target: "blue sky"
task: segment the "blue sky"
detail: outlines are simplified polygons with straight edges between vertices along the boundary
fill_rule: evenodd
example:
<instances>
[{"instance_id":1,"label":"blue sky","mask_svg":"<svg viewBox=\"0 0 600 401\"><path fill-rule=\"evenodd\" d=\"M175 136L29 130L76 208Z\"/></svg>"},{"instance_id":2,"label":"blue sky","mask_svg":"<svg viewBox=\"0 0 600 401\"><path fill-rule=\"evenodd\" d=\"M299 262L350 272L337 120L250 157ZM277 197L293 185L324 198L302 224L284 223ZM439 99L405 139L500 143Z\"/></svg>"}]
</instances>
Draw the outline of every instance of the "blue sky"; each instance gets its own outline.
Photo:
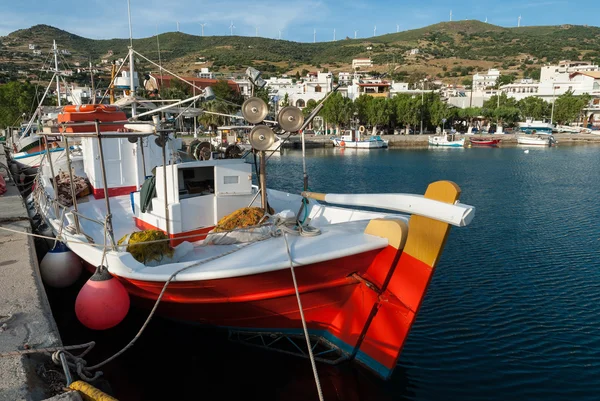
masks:
<instances>
[{"instance_id":1,"label":"blue sky","mask_svg":"<svg viewBox=\"0 0 600 401\"><path fill-rule=\"evenodd\" d=\"M376 24L378 35L396 31L398 24L400 30L414 29L442 21L448 21L451 9L454 20L475 19L506 27L516 26L518 16L522 15L522 25L598 24L597 17L600 13L600 2L589 0L572 1L554 0L503 0L499 1L479 0L421 0L417 1L395 0L250 0L215 1L199 0L131 0L133 33L134 38L146 37L164 32L175 31L179 22L180 31L191 34L201 35L201 23L207 23L204 29L205 35L229 35L231 20L235 26L234 35L254 36L258 26L259 36L278 39L280 30L282 39L306 42L313 42L313 29L317 31L317 41L332 41L334 28L338 39L354 36L354 31L358 30L357 37L368 37L373 35L373 29ZM126 0L63 0L59 3L54 0L16 0L7 5L10 0L0 0L2 11L0 22L0 35L37 24L48 24L82 36L97 39L129 37Z\"/></svg>"}]
</instances>

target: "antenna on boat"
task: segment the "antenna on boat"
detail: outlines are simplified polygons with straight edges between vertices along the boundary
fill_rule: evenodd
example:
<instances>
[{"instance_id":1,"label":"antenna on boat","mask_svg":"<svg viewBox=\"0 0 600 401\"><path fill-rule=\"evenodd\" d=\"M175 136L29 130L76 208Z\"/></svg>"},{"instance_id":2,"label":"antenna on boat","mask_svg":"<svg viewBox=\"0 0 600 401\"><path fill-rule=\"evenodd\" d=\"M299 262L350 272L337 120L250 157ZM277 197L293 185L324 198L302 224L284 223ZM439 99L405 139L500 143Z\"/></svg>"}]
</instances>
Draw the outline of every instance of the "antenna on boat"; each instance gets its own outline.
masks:
<instances>
[{"instance_id":1,"label":"antenna on boat","mask_svg":"<svg viewBox=\"0 0 600 401\"><path fill-rule=\"evenodd\" d=\"M57 101L58 106L61 107L61 101L60 82L60 78L58 66L58 51L56 43L54 39L53 44L54 59L56 75L57 95L58 100Z\"/></svg>"},{"instance_id":2,"label":"antenna on boat","mask_svg":"<svg viewBox=\"0 0 600 401\"><path fill-rule=\"evenodd\" d=\"M92 99L91 103L94 104L96 103L96 96L94 82L93 68L92 67L91 56L89 59L89 66L91 78L91 101Z\"/></svg>"}]
</instances>

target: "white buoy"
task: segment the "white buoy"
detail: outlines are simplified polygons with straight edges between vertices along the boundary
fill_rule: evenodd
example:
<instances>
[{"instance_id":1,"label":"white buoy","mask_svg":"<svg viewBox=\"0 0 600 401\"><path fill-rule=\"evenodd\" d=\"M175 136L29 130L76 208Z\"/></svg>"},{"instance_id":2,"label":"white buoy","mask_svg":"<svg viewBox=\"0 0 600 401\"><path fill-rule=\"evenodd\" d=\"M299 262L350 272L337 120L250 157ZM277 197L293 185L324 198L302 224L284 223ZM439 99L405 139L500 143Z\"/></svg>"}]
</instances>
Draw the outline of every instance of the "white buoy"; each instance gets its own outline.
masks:
<instances>
[{"instance_id":1,"label":"white buoy","mask_svg":"<svg viewBox=\"0 0 600 401\"><path fill-rule=\"evenodd\" d=\"M525 150L524 153L527 154L529 153L529 150Z\"/></svg>"},{"instance_id":2,"label":"white buoy","mask_svg":"<svg viewBox=\"0 0 600 401\"><path fill-rule=\"evenodd\" d=\"M82 266L80 258L71 251L63 244L59 242L54 249L51 250L45 255L40 264L40 272L42 279L46 285L56 288L65 288L75 283L81 274L82 270Z\"/></svg>"}]
</instances>

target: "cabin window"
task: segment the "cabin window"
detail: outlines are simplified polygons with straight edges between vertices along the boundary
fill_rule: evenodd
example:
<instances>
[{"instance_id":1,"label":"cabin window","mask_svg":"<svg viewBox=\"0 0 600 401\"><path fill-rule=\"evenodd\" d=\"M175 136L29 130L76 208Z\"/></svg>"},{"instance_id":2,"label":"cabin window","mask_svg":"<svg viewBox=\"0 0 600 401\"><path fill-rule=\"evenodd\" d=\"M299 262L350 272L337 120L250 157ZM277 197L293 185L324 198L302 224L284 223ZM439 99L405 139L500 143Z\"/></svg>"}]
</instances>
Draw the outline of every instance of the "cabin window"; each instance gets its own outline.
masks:
<instances>
[{"instance_id":1,"label":"cabin window","mask_svg":"<svg viewBox=\"0 0 600 401\"><path fill-rule=\"evenodd\" d=\"M239 182L239 176L224 176L224 184L238 184Z\"/></svg>"},{"instance_id":2,"label":"cabin window","mask_svg":"<svg viewBox=\"0 0 600 401\"><path fill-rule=\"evenodd\" d=\"M214 189L215 185L214 180L214 166L205 166L207 167L184 168L179 170L178 174L179 176L179 197L182 199L199 196L214 194Z\"/></svg>"}]
</instances>

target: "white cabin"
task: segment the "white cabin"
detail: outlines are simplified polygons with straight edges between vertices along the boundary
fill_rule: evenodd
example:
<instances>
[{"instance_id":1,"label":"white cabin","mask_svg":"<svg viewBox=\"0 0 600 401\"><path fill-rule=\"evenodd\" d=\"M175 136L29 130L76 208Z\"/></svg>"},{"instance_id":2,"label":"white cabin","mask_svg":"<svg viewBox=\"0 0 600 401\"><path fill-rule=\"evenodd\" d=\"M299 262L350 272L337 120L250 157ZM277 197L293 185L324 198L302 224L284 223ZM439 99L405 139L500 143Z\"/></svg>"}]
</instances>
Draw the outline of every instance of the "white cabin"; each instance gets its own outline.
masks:
<instances>
[{"instance_id":1,"label":"white cabin","mask_svg":"<svg viewBox=\"0 0 600 401\"><path fill-rule=\"evenodd\" d=\"M151 201L152 210L142 211L141 192L133 192L132 197L135 221L140 229L159 229L168 232L171 238L194 235L200 239L224 217L241 208L249 206L255 195L252 185L252 166L241 159L212 159L212 160L166 165L166 195L163 176L165 167L159 166L156 170L156 195ZM165 203L167 205L169 225L167 231ZM185 239L191 242L197 239Z\"/></svg>"}]
</instances>

